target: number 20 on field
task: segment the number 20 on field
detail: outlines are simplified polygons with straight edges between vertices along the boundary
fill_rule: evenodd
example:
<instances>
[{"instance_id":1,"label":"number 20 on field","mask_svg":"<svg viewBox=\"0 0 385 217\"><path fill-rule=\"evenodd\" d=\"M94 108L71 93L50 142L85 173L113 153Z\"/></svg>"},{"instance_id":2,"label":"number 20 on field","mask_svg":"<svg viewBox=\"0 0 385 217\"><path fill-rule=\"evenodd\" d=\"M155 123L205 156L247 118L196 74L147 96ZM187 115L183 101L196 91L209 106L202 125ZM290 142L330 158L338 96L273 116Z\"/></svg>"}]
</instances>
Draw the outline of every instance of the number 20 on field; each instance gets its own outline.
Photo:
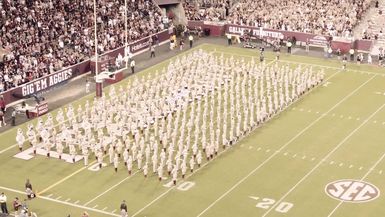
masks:
<instances>
[{"instance_id":1,"label":"number 20 on field","mask_svg":"<svg viewBox=\"0 0 385 217\"><path fill-rule=\"evenodd\" d=\"M266 209L268 209L275 205L276 201L274 199L268 198L262 198L260 199L259 197L249 196L249 198L258 201L256 205L257 208ZM275 207L275 211L281 213L287 213L294 205L294 204L287 202L281 202Z\"/></svg>"}]
</instances>

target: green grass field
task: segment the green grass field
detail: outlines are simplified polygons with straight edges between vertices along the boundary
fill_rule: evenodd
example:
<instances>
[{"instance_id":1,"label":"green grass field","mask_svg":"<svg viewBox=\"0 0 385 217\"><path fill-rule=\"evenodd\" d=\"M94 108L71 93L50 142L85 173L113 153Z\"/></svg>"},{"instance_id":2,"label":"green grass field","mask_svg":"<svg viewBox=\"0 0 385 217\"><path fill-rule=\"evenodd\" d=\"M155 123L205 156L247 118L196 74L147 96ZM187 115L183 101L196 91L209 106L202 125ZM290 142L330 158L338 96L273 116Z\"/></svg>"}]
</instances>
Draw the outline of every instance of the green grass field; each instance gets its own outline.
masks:
<instances>
[{"instance_id":1,"label":"green grass field","mask_svg":"<svg viewBox=\"0 0 385 217\"><path fill-rule=\"evenodd\" d=\"M382 134L385 130L385 70L374 66L350 64L345 72L340 69L342 64L338 61L282 54L280 64L306 64L318 69L323 68L326 74L324 84L316 88L268 122L254 131L231 148L222 152L212 161L207 162L197 171L189 175L175 187L164 186L168 181L160 182L154 177L144 178L141 172L130 176L125 171L115 173L111 167L94 172L83 166L82 162L71 164L41 156L27 161L13 157L18 151L15 145L16 128L0 134L0 191L4 191L8 197L8 209L11 210L13 197L25 198L24 189L25 180L29 177L39 197L28 202L30 209L37 213L39 217L80 216L83 211L87 211L91 217L119 216L119 205L123 199L127 201L129 216L180 217L184 216L231 217L272 216L317 217L335 216L342 217L381 217L385 211L385 197L381 194L376 198L367 202L345 202L329 197L324 188L331 182L348 179L363 181L373 184L381 191L385 190L385 138ZM196 48L232 55L236 58L243 58L248 62L253 56L258 60L259 51L205 44ZM123 85L137 76L146 76L166 66L168 60L129 77L119 84ZM79 103L84 103L86 99L93 99L93 94L73 102L74 108ZM274 59L274 53L266 53L268 63Z\"/></svg>"}]
</instances>

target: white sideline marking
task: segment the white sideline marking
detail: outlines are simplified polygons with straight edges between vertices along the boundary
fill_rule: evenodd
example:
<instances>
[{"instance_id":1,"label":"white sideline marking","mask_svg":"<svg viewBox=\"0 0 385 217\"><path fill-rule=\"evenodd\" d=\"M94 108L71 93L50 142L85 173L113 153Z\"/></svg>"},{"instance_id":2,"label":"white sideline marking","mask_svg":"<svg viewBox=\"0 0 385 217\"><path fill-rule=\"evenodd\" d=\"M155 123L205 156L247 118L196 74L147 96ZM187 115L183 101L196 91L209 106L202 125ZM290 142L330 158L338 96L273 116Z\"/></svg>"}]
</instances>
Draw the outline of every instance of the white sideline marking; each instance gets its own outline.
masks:
<instances>
[{"instance_id":1,"label":"white sideline marking","mask_svg":"<svg viewBox=\"0 0 385 217\"><path fill-rule=\"evenodd\" d=\"M383 159L384 159L385 155L384 153L380 158L370 169L360 180L361 181L363 181L375 168ZM341 200L337 206L331 211L327 217L328 217L332 216L337 209L345 202Z\"/></svg>"},{"instance_id":2,"label":"white sideline marking","mask_svg":"<svg viewBox=\"0 0 385 217\"><path fill-rule=\"evenodd\" d=\"M310 128L320 120L332 111L347 99L354 94L365 85L373 79L375 78L375 74L373 76L347 95L336 104L333 106L325 113L319 117L311 123L296 135L286 143L279 149L280 151L287 147L288 145ZM272 159L275 155L275 153L274 153L253 170L246 176L239 181L227 191L218 198L199 214L196 216L198 217L202 216L205 212L213 206L220 200L241 184L249 177L255 173L255 172ZM339 72L340 71L338 71L328 78L326 81L328 80Z\"/></svg>"},{"instance_id":3,"label":"white sideline marking","mask_svg":"<svg viewBox=\"0 0 385 217\"><path fill-rule=\"evenodd\" d=\"M326 160L328 158L339 148L352 136L363 126L381 110L385 107L385 103L384 103L374 112L367 118L366 118L364 122L363 122L349 134L335 147L322 159ZM266 211L262 217L265 217L272 209L276 207L276 204L280 204L292 191L296 189L297 185L298 186L308 177L322 164L322 161L321 161L295 184L291 189L278 200L275 204L271 206L271 208Z\"/></svg>"},{"instance_id":4,"label":"white sideline marking","mask_svg":"<svg viewBox=\"0 0 385 217\"><path fill-rule=\"evenodd\" d=\"M116 184L112 186L103 192L92 199L84 204L84 206L86 206L97 199L104 195L116 187L121 184L125 181L131 178L136 174L140 172L140 170L137 171L132 174L133 175L128 176Z\"/></svg>"},{"instance_id":5,"label":"white sideline marking","mask_svg":"<svg viewBox=\"0 0 385 217\"><path fill-rule=\"evenodd\" d=\"M89 207L83 206L68 202L58 200L44 196L37 195L36 198L39 199L47 200L49 201L58 203L73 207L79 208L81 209L95 212L111 216L120 217L120 215L115 214L100 210L91 208ZM25 195L25 193L26 192L22 191L1 186L0 185L0 189L20 194Z\"/></svg>"}]
</instances>

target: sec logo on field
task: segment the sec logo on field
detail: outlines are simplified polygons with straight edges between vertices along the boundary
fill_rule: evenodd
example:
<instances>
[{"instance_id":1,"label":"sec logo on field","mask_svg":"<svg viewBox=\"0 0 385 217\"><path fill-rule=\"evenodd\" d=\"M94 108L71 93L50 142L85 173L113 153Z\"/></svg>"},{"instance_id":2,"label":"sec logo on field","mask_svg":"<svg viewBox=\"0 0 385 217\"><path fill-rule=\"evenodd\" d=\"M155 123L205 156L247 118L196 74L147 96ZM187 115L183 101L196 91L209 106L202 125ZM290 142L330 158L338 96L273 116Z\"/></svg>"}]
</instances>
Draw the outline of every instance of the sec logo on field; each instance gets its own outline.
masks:
<instances>
[{"instance_id":1,"label":"sec logo on field","mask_svg":"<svg viewBox=\"0 0 385 217\"><path fill-rule=\"evenodd\" d=\"M366 202L376 199L380 195L380 191L377 187L370 183L358 180L337 180L337 181L327 184L325 188L325 192L331 197L338 200L346 202L351 202L355 203Z\"/></svg>"}]
</instances>

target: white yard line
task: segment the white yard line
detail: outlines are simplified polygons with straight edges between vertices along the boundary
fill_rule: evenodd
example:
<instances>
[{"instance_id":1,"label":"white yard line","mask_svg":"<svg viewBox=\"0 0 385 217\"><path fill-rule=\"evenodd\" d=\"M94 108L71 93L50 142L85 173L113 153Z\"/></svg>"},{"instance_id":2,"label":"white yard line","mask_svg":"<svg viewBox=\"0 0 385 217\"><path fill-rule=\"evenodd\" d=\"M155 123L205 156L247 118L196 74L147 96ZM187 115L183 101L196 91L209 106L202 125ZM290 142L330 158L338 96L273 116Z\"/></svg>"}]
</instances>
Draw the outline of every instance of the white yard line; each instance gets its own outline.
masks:
<instances>
[{"instance_id":1,"label":"white yard line","mask_svg":"<svg viewBox=\"0 0 385 217\"><path fill-rule=\"evenodd\" d=\"M373 79L374 79L375 75L369 79L354 90L351 92L332 107L311 123L282 146L279 150L280 151L281 151L294 141L296 139L309 129L328 114L341 104L346 100L353 95L364 86ZM217 199L213 202L205 209L199 214L198 213L197 217L201 216L222 199L236 188L263 166L278 154L275 151L273 154L259 165L248 174L240 180L228 190Z\"/></svg>"},{"instance_id":2,"label":"white yard line","mask_svg":"<svg viewBox=\"0 0 385 217\"><path fill-rule=\"evenodd\" d=\"M174 189L174 186L173 186L163 193L157 197L145 206L132 215L132 217L134 217L141 213L145 209L153 204L167 194L173 189ZM210 161L209 161L205 163L199 168L192 173L185 177L186 180L202 168L206 166ZM292 105L296 102L316 89L320 86L322 85L320 83L320 85L312 89L304 94L303 97L298 98L296 101L291 104ZM325 80L324 82L326 82L332 78L340 72L341 71L337 71L326 79ZM222 155L224 153L228 150L234 147L235 146L229 146L231 147L219 153L218 156ZM275 156L276 154L280 153L283 148L282 148L279 150L275 151L273 155ZM290 108L292 106L289 106L285 108L284 109L282 112ZM358 89L369 81L369 80L366 82L358 88Z\"/></svg>"},{"instance_id":3,"label":"white yard line","mask_svg":"<svg viewBox=\"0 0 385 217\"><path fill-rule=\"evenodd\" d=\"M317 169L338 149L349 139L365 125L372 118L380 111L385 107L385 103L374 112L367 118L356 128L349 134L339 143L324 157L304 176L286 193L278 200L276 204L278 204L281 202L292 192L306 179ZM263 217L267 216L274 208L275 210L276 205L274 204L261 216Z\"/></svg>"},{"instance_id":4,"label":"white yard line","mask_svg":"<svg viewBox=\"0 0 385 217\"><path fill-rule=\"evenodd\" d=\"M58 185L75 175L88 168L88 166L85 166L81 168L67 176L53 184L39 192L36 193L41 194L42 194L46 192L54 187ZM97 161L94 161L89 164L90 165L94 165L92 164L96 162Z\"/></svg>"},{"instance_id":5,"label":"white yard line","mask_svg":"<svg viewBox=\"0 0 385 217\"><path fill-rule=\"evenodd\" d=\"M79 208L83 210L86 210L103 214L110 216L120 217L120 215L119 215L101 210L96 209L80 205L75 204L73 203L62 201L55 199L43 196L39 196L38 194L37 198L54 202L69 206ZM25 195L25 192L18 190L0 186L0 189L20 194Z\"/></svg>"},{"instance_id":6,"label":"white yard line","mask_svg":"<svg viewBox=\"0 0 385 217\"><path fill-rule=\"evenodd\" d=\"M89 201L84 204L84 206L86 206L90 204L92 202L104 195L127 180L131 178L136 174L140 172L140 170L139 170L135 172L129 176L125 178L116 184L112 186L105 191L95 197Z\"/></svg>"},{"instance_id":7,"label":"white yard line","mask_svg":"<svg viewBox=\"0 0 385 217\"><path fill-rule=\"evenodd\" d=\"M381 157L368 171L360 180L361 181L365 180L367 177L377 166L384 158L385 156L385 152ZM328 217L332 216L335 212L335 211L345 202L341 200L337 206L331 211L327 217Z\"/></svg>"}]
</instances>

